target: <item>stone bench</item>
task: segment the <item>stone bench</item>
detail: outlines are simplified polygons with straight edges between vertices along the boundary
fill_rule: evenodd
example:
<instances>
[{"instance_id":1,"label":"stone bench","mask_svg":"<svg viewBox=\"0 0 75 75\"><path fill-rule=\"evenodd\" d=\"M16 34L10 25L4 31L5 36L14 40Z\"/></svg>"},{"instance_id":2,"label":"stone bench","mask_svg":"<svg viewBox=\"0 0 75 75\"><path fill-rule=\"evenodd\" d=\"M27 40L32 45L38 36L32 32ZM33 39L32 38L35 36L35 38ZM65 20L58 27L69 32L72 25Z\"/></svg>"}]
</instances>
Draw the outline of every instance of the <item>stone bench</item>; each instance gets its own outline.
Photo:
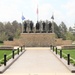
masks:
<instances>
[{"instance_id":1,"label":"stone bench","mask_svg":"<svg viewBox=\"0 0 75 75\"><path fill-rule=\"evenodd\" d=\"M73 45L62 45L61 48L64 49L75 49L75 46Z\"/></svg>"},{"instance_id":2,"label":"stone bench","mask_svg":"<svg viewBox=\"0 0 75 75\"><path fill-rule=\"evenodd\" d=\"M13 50L15 48L12 46L0 46L0 50Z\"/></svg>"}]
</instances>

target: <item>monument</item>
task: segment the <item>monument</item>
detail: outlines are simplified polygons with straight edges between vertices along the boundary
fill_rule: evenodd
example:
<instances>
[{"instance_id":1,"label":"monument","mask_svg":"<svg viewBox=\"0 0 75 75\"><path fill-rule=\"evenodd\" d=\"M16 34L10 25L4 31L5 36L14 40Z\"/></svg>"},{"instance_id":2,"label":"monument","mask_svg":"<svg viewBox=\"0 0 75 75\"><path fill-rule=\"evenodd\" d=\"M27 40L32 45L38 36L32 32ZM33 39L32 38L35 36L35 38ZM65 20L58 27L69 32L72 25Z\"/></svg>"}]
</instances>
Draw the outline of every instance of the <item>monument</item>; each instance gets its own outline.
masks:
<instances>
[{"instance_id":1,"label":"monument","mask_svg":"<svg viewBox=\"0 0 75 75\"><path fill-rule=\"evenodd\" d=\"M35 26L34 23L31 21L25 21L24 24L23 29L23 33L21 33L19 39L13 39L15 40L10 42L9 40L9 42L7 41L4 43L7 44L11 45L11 44L16 46L20 46L33 47L50 47L50 45L55 45L56 38L55 37L55 33L52 32L52 23L50 22L42 22L42 20L40 24L40 22L35 23L37 24Z\"/></svg>"},{"instance_id":2,"label":"monument","mask_svg":"<svg viewBox=\"0 0 75 75\"><path fill-rule=\"evenodd\" d=\"M72 41L73 40L65 40L67 41L60 39L56 39L56 37L54 36L56 36L54 32L54 27L53 29L54 25L53 23L52 25L53 21L52 22L48 21L44 22L41 21L41 23L39 22L38 21L34 27L34 25L32 21L25 21L24 24L23 33L21 33L19 39L15 39L12 41L4 41L4 45L19 46L34 47L50 47L52 45L56 45L54 46L59 45L66 45L64 44L69 45L71 45ZM44 31L46 32L43 32Z\"/></svg>"},{"instance_id":3,"label":"monument","mask_svg":"<svg viewBox=\"0 0 75 75\"><path fill-rule=\"evenodd\" d=\"M24 26L24 33L27 33L26 28L27 30L27 23L25 21Z\"/></svg>"},{"instance_id":4,"label":"monument","mask_svg":"<svg viewBox=\"0 0 75 75\"><path fill-rule=\"evenodd\" d=\"M41 32L39 31L40 27L40 25L38 21L37 20L36 27L36 33L37 33Z\"/></svg>"},{"instance_id":5,"label":"monument","mask_svg":"<svg viewBox=\"0 0 75 75\"><path fill-rule=\"evenodd\" d=\"M49 29L48 27L48 33L52 33L52 23L50 21L48 25Z\"/></svg>"},{"instance_id":6,"label":"monument","mask_svg":"<svg viewBox=\"0 0 75 75\"><path fill-rule=\"evenodd\" d=\"M29 24L27 24L26 20L24 23L24 27L23 30L24 28L23 33L52 33L52 23L50 21L47 26L46 22L43 21L40 25L40 22L37 21L36 26L35 24L35 28L33 22L31 20Z\"/></svg>"},{"instance_id":7,"label":"monument","mask_svg":"<svg viewBox=\"0 0 75 75\"><path fill-rule=\"evenodd\" d=\"M30 25L30 33L33 33L33 22L31 20Z\"/></svg>"},{"instance_id":8,"label":"monument","mask_svg":"<svg viewBox=\"0 0 75 75\"><path fill-rule=\"evenodd\" d=\"M43 22L40 24L40 22L37 21L37 22L34 28L34 25L32 21L30 21L30 23L29 23L29 28L28 28L29 30L27 31L27 23L26 22L24 23L24 33L21 33L20 39L21 39L21 42L23 42L25 44L25 46L27 46L27 47L49 47L50 45L54 45L54 41L55 41L55 34L54 33L52 33L52 23L51 22L48 23L48 25L46 24L46 22L43 21ZM41 28L41 27L43 27ZM34 30L34 29L36 29ZM41 29L43 29L41 30ZM47 26L46 25L47 25ZM48 27L47 26L48 26ZM46 28L47 27L47 28ZM29 32L28 32L29 31Z\"/></svg>"},{"instance_id":9,"label":"monument","mask_svg":"<svg viewBox=\"0 0 75 75\"><path fill-rule=\"evenodd\" d=\"M46 33L45 26L46 28L46 25L44 21L42 24L43 25L43 29L42 33Z\"/></svg>"}]
</instances>

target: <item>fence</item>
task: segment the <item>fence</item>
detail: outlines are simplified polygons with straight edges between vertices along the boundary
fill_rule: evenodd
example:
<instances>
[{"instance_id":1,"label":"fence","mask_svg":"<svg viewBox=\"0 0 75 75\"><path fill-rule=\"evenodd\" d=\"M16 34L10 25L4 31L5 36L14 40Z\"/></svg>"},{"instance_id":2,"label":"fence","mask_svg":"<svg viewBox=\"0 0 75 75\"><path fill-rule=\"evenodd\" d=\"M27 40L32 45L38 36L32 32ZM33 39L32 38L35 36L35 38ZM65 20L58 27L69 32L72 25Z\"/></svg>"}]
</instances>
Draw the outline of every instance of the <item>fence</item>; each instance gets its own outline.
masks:
<instances>
[{"instance_id":1,"label":"fence","mask_svg":"<svg viewBox=\"0 0 75 75\"><path fill-rule=\"evenodd\" d=\"M75 59L70 56L72 55L63 53L63 49L56 49L58 48L54 46L50 46L50 48L54 53L55 51L56 56L58 53L60 55L60 59L65 58L63 59L67 60L67 65L70 65L70 63L74 65L75 65Z\"/></svg>"},{"instance_id":2,"label":"fence","mask_svg":"<svg viewBox=\"0 0 75 75\"><path fill-rule=\"evenodd\" d=\"M1 64L4 64L5 67L7 65L7 61L12 58L14 59L16 54L20 55L18 54L23 51L25 48L26 47L21 46L21 47L16 49L12 49L12 51L8 56L5 52L4 55L4 59L3 57L0 61ZM2 47L2 49L3 49L3 48ZM5 51L5 48L4 49ZM23 50L23 48L24 48L24 49Z\"/></svg>"}]
</instances>

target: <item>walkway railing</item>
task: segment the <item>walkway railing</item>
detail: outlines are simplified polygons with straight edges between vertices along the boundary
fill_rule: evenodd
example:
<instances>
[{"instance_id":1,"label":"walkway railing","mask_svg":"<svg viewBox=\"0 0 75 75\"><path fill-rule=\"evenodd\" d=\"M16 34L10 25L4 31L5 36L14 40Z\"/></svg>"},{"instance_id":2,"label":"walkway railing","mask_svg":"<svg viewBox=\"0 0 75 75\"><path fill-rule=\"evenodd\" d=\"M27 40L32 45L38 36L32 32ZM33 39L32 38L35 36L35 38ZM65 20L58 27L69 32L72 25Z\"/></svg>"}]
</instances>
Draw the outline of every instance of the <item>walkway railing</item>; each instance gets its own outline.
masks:
<instances>
[{"instance_id":1,"label":"walkway railing","mask_svg":"<svg viewBox=\"0 0 75 75\"><path fill-rule=\"evenodd\" d=\"M16 54L20 55L18 54L23 51L25 48L25 46L23 50L23 46L19 47L17 49L13 49L11 53L8 55L5 53L4 54L4 58L0 59L0 64L4 64L5 67L7 65L7 61L11 59L12 57L14 59Z\"/></svg>"},{"instance_id":2,"label":"walkway railing","mask_svg":"<svg viewBox=\"0 0 75 75\"><path fill-rule=\"evenodd\" d=\"M60 55L60 59L64 58L65 59L67 60L67 65L70 65L70 63L74 65L75 65L75 59L70 56L70 54L67 54L63 53L63 49L57 49L57 47L51 45L50 48L54 53L55 51L56 56L58 53Z\"/></svg>"}]
</instances>

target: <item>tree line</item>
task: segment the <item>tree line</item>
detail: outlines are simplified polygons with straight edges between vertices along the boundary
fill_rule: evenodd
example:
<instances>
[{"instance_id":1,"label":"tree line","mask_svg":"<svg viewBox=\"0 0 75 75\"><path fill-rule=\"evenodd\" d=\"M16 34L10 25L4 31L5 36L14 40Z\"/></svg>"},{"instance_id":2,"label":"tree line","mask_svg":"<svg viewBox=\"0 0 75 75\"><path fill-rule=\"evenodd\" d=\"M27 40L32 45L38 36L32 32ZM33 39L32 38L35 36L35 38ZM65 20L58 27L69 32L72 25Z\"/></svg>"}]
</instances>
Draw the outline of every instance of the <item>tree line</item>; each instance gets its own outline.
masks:
<instances>
[{"instance_id":1,"label":"tree line","mask_svg":"<svg viewBox=\"0 0 75 75\"><path fill-rule=\"evenodd\" d=\"M4 42L3 41L7 40L11 41L12 40L15 38L19 38L20 34L22 31L22 25L20 22L19 24L16 20L12 22L8 22L6 23L0 22L0 42ZM53 21L54 25L54 31L56 35L57 38L62 38L64 40L73 40L74 42L75 38L75 34L73 34L70 32L70 28L68 29L64 22L62 22L60 23L62 24L58 25L54 22ZM28 19L27 21L28 25L30 22ZM41 20L40 23L41 25ZM34 26L35 26L35 25L34 24Z\"/></svg>"},{"instance_id":2,"label":"tree line","mask_svg":"<svg viewBox=\"0 0 75 75\"><path fill-rule=\"evenodd\" d=\"M21 32L21 23L16 22L18 21L13 21L12 23L10 22L4 23L0 22L0 42L3 42L5 40L13 40L13 38L19 38L19 36Z\"/></svg>"},{"instance_id":3,"label":"tree line","mask_svg":"<svg viewBox=\"0 0 75 75\"><path fill-rule=\"evenodd\" d=\"M65 23L64 22L60 22L62 23L58 26L54 21L54 27L55 31L53 32L55 32L57 37L60 38L62 38L64 40L70 40L75 41L75 33L73 33L71 32L72 28L70 26L69 29L67 27Z\"/></svg>"}]
</instances>

